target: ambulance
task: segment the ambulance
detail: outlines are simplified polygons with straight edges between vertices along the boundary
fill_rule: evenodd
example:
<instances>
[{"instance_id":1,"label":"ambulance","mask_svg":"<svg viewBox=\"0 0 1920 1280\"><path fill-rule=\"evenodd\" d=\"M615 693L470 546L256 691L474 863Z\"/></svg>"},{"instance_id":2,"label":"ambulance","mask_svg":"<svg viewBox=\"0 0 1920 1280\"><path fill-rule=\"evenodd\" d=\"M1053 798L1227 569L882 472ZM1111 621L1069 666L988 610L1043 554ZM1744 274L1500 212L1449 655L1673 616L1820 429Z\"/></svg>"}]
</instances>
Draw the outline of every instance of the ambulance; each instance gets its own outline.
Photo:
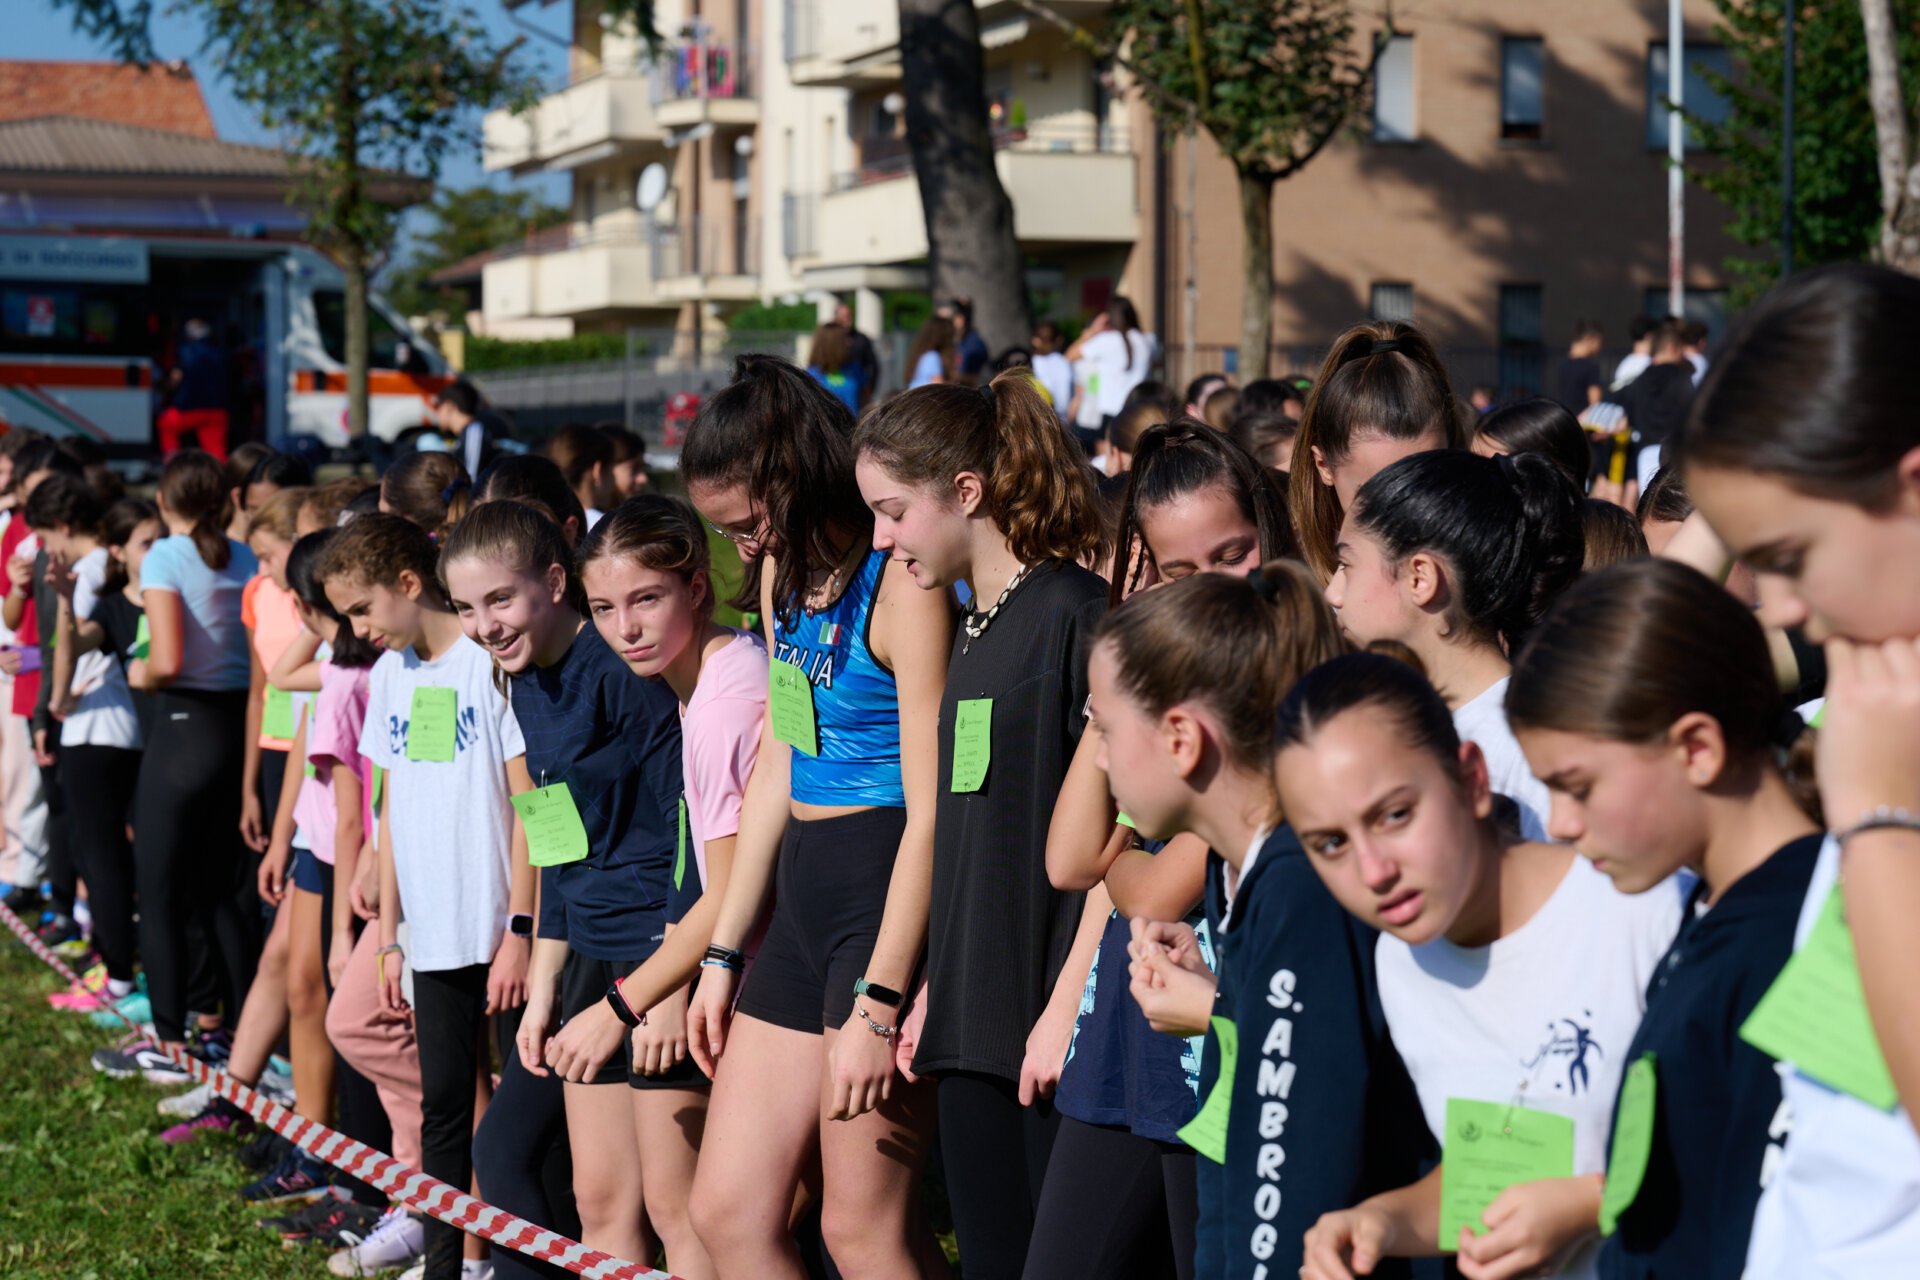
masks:
<instances>
[{"instance_id":1,"label":"ambulance","mask_svg":"<svg viewBox=\"0 0 1920 1280\"><path fill-rule=\"evenodd\" d=\"M99 235L0 234L0 424L92 437L118 458L151 456L155 421L166 402L167 375L186 320L205 319L228 362L230 439L263 438L281 448L307 441L327 449L347 446L344 275L327 257L307 245L289 242ZM434 427L431 397L451 379L445 360L377 295L370 296L370 432L398 445Z\"/></svg>"}]
</instances>

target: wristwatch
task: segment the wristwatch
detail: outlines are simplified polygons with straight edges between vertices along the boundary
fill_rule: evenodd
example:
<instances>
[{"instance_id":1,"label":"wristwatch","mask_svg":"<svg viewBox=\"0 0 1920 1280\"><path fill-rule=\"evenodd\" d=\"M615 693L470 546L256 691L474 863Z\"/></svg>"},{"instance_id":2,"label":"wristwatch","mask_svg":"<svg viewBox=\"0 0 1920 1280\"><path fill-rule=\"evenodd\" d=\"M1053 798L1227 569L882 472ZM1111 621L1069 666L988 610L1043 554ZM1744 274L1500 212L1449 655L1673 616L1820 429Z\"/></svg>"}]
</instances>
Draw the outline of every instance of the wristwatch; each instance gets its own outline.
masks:
<instances>
[{"instance_id":1,"label":"wristwatch","mask_svg":"<svg viewBox=\"0 0 1920 1280\"><path fill-rule=\"evenodd\" d=\"M508 932L514 936L531 939L534 927L534 917L528 913L511 913L508 920Z\"/></svg>"},{"instance_id":2,"label":"wristwatch","mask_svg":"<svg viewBox=\"0 0 1920 1280\"><path fill-rule=\"evenodd\" d=\"M863 977L855 981L854 988L856 996L866 997L885 1005L895 1008L900 1007L904 1002L904 997L898 992L883 986L871 983Z\"/></svg>"},{"instance_id":3,"label":"wristwatch","mask_svg":"<svg viewBox=\"0 0 1920 1280\"><path fill-rule=\"evenodd\" d=\"M605 997L606 1002L611 1008L620 1022L628 1028L635 1028L645 1022L645 1016L633 1010L616 982L610 985Z\"/></svg>"}]
</instances>

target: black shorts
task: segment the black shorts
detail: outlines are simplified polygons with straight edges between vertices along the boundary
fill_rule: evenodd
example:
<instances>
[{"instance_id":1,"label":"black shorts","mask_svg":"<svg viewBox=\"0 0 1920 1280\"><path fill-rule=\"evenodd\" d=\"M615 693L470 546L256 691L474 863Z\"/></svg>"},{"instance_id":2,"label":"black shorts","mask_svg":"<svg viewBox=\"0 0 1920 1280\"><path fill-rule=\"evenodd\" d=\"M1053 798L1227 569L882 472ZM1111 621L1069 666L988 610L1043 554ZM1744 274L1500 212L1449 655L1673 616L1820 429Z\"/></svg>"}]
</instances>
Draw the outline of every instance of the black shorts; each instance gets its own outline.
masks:
<instances>
[{"instance_id":1,"label":"black shorts","mask_svg":"<svg viewBox=\"0 0 1920 1280\"><path fill-rule=\"evenodd\" d=\"M293 864L290 878L294 887L315 895L323 895L327 893L333 865L322 863L312 851L307 849L294 849L293 854Z\"/></svg>"},{"instance_id":2,"label":"black shorts","mask_svg":"<svg viewBox=\"0 0 1920 1280\"><path fill-rule=\"evenodd\" d=\"M854 982L864 976L882 921L894 863L906 823L906 809L886 807L812 822L789 818L778 857L775 906L770 927L744 983L735 1011L784 1028L811 1033L843 1026L853 1013Z\"/></svg>"},{"instance_id":3,"label":"black shorts","mask_svg":"<svg viewBox=\"0 0 1920 1280\"><path fill-rule=\"evenodd\" d=\"M591 958L576 952L570 952L563 967L560 986L562 1024L583 1011L605 1000L609 987L637 969L643 961L610 961ZM711 1082L690 1056L665 1073L651 1076L640 1075L633 1069L631 1033L623 1039L621 1051L611 1056L595 1076L583 1083L590 1084L618 1084L624 1082L637 1089L703 1087Z\"/></svg>"}]
</instances>

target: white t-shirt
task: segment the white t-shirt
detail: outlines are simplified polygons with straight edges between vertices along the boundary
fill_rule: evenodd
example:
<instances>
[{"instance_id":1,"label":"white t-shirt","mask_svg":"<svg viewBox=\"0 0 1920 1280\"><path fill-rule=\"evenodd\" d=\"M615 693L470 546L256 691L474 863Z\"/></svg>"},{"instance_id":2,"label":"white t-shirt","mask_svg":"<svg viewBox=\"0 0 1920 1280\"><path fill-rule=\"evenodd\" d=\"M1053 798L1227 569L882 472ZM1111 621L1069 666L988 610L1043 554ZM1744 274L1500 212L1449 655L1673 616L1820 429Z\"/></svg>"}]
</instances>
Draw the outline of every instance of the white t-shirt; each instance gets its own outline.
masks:
<instances>
[{"instance_id":1,"label":"white t-shirt","mask_svg":"<svg viewBox=\"0 0 1920 1280\"><path fill-rule=\"evenodd\" d=\"M1651 357L1648 353L1630 352L1616 367L1611 385L1612 389L1619 390L1629 384L1651 365Z\"/></svg>"},{"instance_id":2,"label":"white t-shirt","mask_svg":"<svg viewBox=\"0 0 1920 1280\"><path fill-rule=\"evenodd\" d=\"M1461 948L1443 939L1415 948L1385 932L1376 943L1378 987L1392 1036L1414 1082L1431 1132L1442 1140L1447 1099L1513 1103L1570 1117L1574 1123L1574 1175L1604 1172L1613 1107L1629 1047L1644 1013L1646 988L1681 924L1685 894L1678 878L1641 895L1624 895L1586 859L1576 856L1555 892L1521 928L1483 948ZM1578 1254L1562 1276L1592 1277L1598 1242Z\"/></svg>"},{"instance_id":3,"label":"white t-shirt","mask_svg":"<svg viewBox=\"0 0 1920 1280\"><path fill-rule=\"evenodd\" d=\"M602 519L604 514L601 510L586 506L584 513L586 524L584 532L590 532L598 522Z\"/></svg>"},{"instance_id":4,"label":"white t-shirt","mask_svg":"<svg viewBox=\"0 0 1920 1280\"><path fill-rule=\"evenodd\" d=\"M1102 403L1099 391L1100 379L1098 366L1091 360L1084 357L1072 364L1074 379L1081 392L1079 405L1074 413L1072 425L1087 430L1099 429L1103 422Z\"/></svg>"},{"instance_id":5,"label":"white t-shirt","mask_svg":"<svg viewBox=\"0 0 1920 1280\"><path fill-rule=\"evenodd\" d=\"M1033 355L1031 363L1034 375L1051 399L1056 414L1064 420L1071 402L1074 378L1072 365L1063 354L1056 352Z\"/></svg>"},{"instance_id":6,"label":"white t-shirt","mask_svg":"<svg viewBox=\"0 0 1920 1280\"><path fill-rule=\"evenodd\" d=\"M1551 804L1549 790L1534 775L1508 723L1504 708L1504 697L1510 680L1504 677L1453 712L1454 725L1461 740L1476 742L1486 760L1493 792L1513 799L1520 808L1522 836L1530 840L1547 841L1546 826Z\"/></svg>"},{"instance_id":7,"label":"white t-shirt","mask_svg":"<svg viewBox=\"0 0 1920 1280\"><path fill-rule=\"evenodd\" d=\"M1820 1084L1780 1062L1784 1097L1792 1116L1783 1156L1759 1198L1750 1238L1745 1280L1870 1280L1913 1275L1920 1269L1920 1141L1908 1111L1898 1106L1890 1113ZM1798 922L1795 947L1803 945L1839 876L1839 845L1829 836L1821 851Z\"/></svg>"},{"instance_id":8,"label":"white t-shirt","mask_svg":"<svg viewBox=\"0 0 1920 1280\"><path fill-rule=\"evenodd\" d=\"M433 662L425 663L413 649L384 654L372 668L366 714L359 752L389 773L384 788L402 907L409 922L412 947L408 960L416 970L437 971L489 963L504 931L508 907L513 814L505 771L506 761L525 755L524 740L509 704L492 682L492 661L483 648L463 635ZM408 760L407 745L414 692L425 687L452 687L456 696L456 758L450 762Z\"/></svg>"},{"instance_id":9,"label":"white t-shirt","mask_svg":"<svg viewBox=\"0 0 1920 1280\"><path fill-rule=\"evenodd\" d=\"M142 747L142 737L121 658L101 648L77 656L71 687L78 701L62 725L59 742L63 746L102 746L136 750ZM104 587L109 557L106 547L98 547L73 564L75 580L72 603L75 619L90 620Z\"/></svg>"},{"instance_id":10,"label":"white t-shirt","mask_svg":"<svg viewBox=\"0 0 1920 1280\"><path fill-rule=\"evenodd\" d=\"M1082 347L1083 358L1093 365L1097 382L1090 380L1089 385L1095 389L1100 411L1103 416L1117 415L1123 410L1128 393L1150 373L1153 353L1152 336L1138 330L1130 330L1125 335L1113 330L1105 330L1087 339Z\"/></svg>"}]
</instances>

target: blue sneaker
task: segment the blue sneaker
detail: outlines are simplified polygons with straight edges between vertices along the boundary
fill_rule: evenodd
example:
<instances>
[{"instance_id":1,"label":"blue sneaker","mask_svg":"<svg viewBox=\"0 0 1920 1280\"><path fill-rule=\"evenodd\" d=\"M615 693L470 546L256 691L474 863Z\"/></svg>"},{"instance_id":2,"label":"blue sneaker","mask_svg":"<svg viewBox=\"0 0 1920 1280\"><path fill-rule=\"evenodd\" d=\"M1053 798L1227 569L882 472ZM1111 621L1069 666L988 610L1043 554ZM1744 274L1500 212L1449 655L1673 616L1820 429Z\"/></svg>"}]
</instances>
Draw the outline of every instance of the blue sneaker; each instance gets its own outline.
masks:
<instances>
[{"instance_id":1,"label":"blue sneaker","mask_svg":"<svg viewBox=\"0 0 1920 1280\"><path fill-rule=\"evenodd\" d=\"M108 1030L124 1028L122 1017L137 1026L148 1026L152 1021L151 1005L146 992L137 990L117 1001L114 1008L120 1016L113 1011L102 1009L89 1014L89 1021L94 1025Z\"/></svg>"},{"instance_id":2,"label":"blue sneaker","mask_svg":"<svg viewBox=\"0 0 1920 1280\"><path fill-rule=\"evenodd\" d=\"M265 1205L311 1201L329 1193L332 1172L330 1168L295 1148L290 1148L280 1162L269 1173L242 1189L241 1198L250 1204Z\"/></svg>"}]
</instances>

